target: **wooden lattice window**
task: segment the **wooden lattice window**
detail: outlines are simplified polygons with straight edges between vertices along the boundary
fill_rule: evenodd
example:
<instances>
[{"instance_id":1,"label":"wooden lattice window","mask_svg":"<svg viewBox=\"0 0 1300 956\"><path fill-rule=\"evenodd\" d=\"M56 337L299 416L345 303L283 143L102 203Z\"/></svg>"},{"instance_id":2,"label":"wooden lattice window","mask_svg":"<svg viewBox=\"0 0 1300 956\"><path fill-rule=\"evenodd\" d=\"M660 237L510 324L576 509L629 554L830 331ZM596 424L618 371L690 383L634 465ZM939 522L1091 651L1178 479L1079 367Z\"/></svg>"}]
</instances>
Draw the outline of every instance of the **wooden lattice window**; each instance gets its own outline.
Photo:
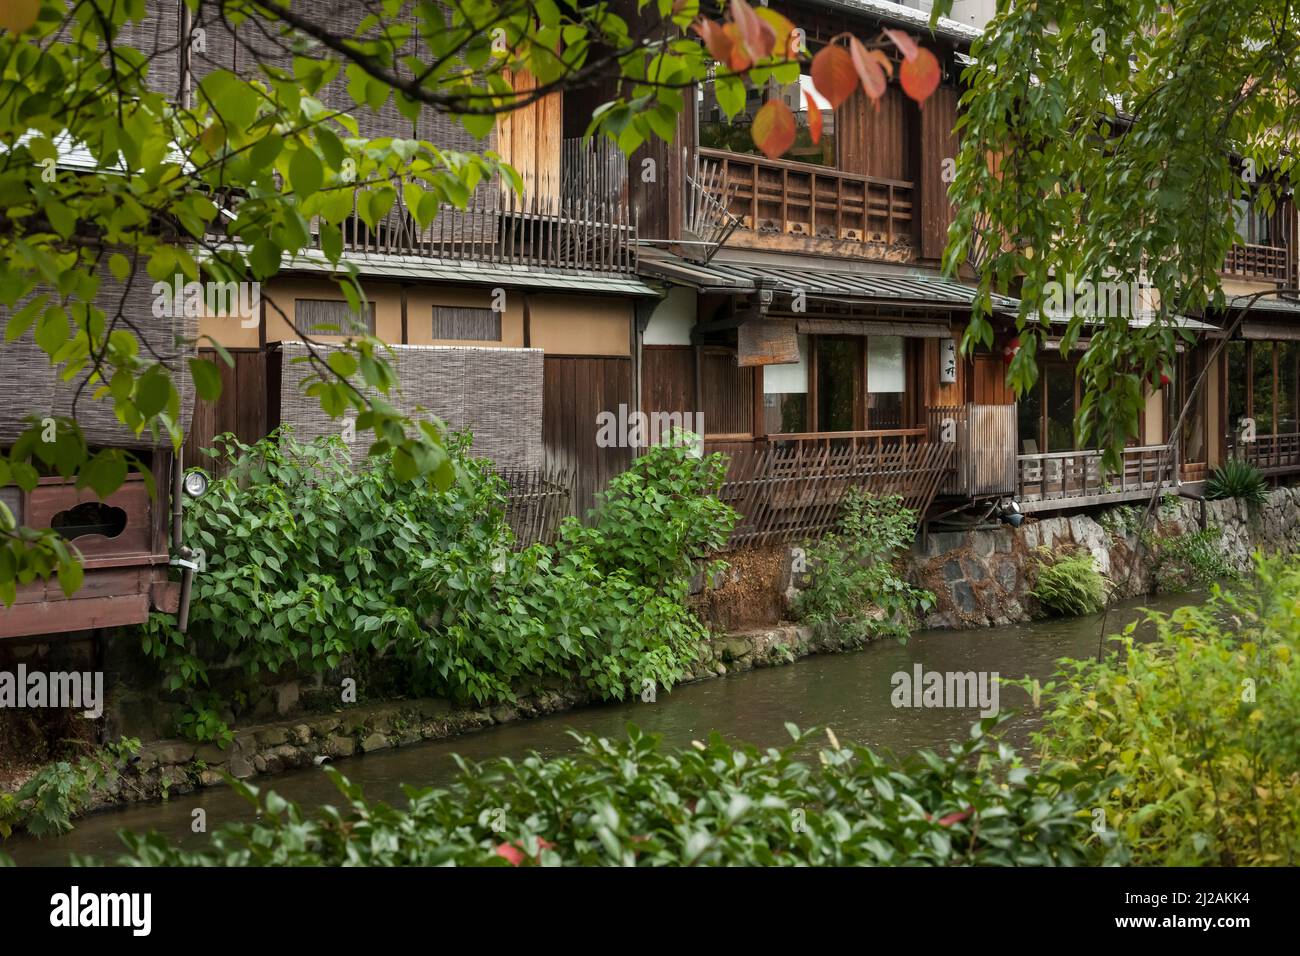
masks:
<instances>
[{"instance_id":1,"label":"wooden lattice window","mask_svg":"<svg viewBox=\"0 0 1300 956\"><path fill-rule=\"evenodd\" d=\"M305 334L347 334L363 323L369 334L376 332L374 303L367 303L367 314L364 318L352 310L345 300L295 299L295 319L298 329Z\"/></svg>"},{"instance_id":2,"label":"wooden lattice window","mask_svg":"<svg viewBox=\"0 0 1300 956\"><path fill-rule=\"evenodd\" d=\"M432 309L432 340L502 341L501 314L493 309L474 307L444 306L434 305Z\"/></svg>"}]
</instances>

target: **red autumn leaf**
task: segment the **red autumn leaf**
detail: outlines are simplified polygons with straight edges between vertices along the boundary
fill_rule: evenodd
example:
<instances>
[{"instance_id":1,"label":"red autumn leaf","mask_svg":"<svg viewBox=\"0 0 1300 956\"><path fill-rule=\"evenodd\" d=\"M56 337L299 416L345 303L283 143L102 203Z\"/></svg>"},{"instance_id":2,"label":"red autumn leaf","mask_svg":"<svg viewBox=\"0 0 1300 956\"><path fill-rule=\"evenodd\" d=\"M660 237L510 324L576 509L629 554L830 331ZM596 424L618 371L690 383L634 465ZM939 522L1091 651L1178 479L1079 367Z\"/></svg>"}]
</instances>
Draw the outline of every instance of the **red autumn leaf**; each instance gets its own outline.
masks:
<instances>
[{"instance_id":1,"label":"red autumn leaf","mask_svg":"<svg viewBox=\"0 0 1300 956\"><path fill-rule=\"evenodd\" d=\"M853 65L864 91L873 101L878 100L884 95L887 85L887 81L884 73L878 63L867 55L867 50L856 37L850 37L850 52Z\"/></svg>"},{"instance_id":2,"label":"red autumn leaf","mask_svg":"<svg viewBox=\"0 0 1300 956\"><path fill-rule=\"evenodd\" d=\"M973 807L967 807L965 811L951 813L941 818L937 821L940 826L947 827L964 820L971 816L973 812Z\"/></svg>"},{"instance_id":3,"label":"red autumn leaf","mask_svg":"<svg viewBox=\"0 0 1300 956\"><path fill-rule=\"evenodd\" d=\"M739 73L747 70L754 62L742 37L740 28L734 23L727 23L723 28L730 43L730 50L727 64L733 73Z\"/></svg>"},{"instance_id":4,"label":"red autumn leaf","mask_svg":"<svg viewBox=\"0 0 1300 956\"><path fill-rule=\"evenodd\" d=\"M857 87L858 82L852 58L843 47L832 44L824 47L813 57L811 72L812 81L819 94L830 104L832 108L836 108L849 98Z\"/></svg>"},{"instance_id":5,"label":"red autumn leaf","mask_svg":"<svg viewBox=\"0 0 1300 956\"><path fill-rule=\"evenodd\" d=\"M941 77L941 69L938 61L932 52L924 48L919 48L916 56L909 60L905 59L899 70L899 79L905 93L921 105L938 87Z\"/></svg>"},{"instance_id":6,"label":"red autumn leaf","mask_svg":"<svg viewBox=\"0 0 1300 956\"><path fill-rule=\"evenodd\" d=\"M776 39L776 34L772 27L759 16L746 0L730 0L731 21L739 28L740 34L752 60L756 61L771 55Z\"/></svg>"},{"instance_id":7,"label":"red autumn leaf","mask_svg":"<svg viewBox=\"0 0 1300 956\"><path fill-rule=\"evenodd\" d=\"M823 120L821 111L808 90L804 91L810 136L813 144L819 144L823 131Z\"/></svg>"},{"instance_id":8,"label":"red autumn leaf","mask_svg":"<svg viewBox=\"0 0 1300 956\"><path fill-rule=\"evenodd\" d=\"M711 56L716 60L723 63L728 62L731 54L732 42L722 25L706 18L702 18L693 24L693 29L703 40Z\"/></svg>"},{"instance_id":9,"label":"red autumn leaf","mask_svg":"<svg viewBox=\"0 0 1300 956\"><path fill-rule=\"evenodd\" d=\"M792 113L783 101L773 99L765 103L755 116L751 126L752 140L769 159L776 159L788 151L795 141L796 131L796 122Z\"/></svg>"},{"instance_id":10,"label":"red autumn leaf","mask_svg":"<svg viewBox=\"0 0 1300 956\"><path fill-rule=\"evenodd\" d=\"M868 58L879 64L883 70L887 77L892 77L894 70L893 62L882 50L876 49L870 49L867 53Z\"/></svg>"},{"instance_id":11,"label":"red autumn leaf","mask_svg":"<svg viewBox=\"0 0 1300 956\"><path fill-rule=\"evenodd\" d=\"M503 843L497 846L494 851L495 854L505 859L513 866L520 866L525 857L523 853L515 844Z\"/></svg>"},{"instance_id":12,"label":"red autumn leaf","mask_svg":"<svg viewBox=\"0 0 1300 956\"><path fill-rule=\"evenodd\" d=\"M882 32L894 43L906 61L911 61L916 57L920 49L911 36L900 30L886 29Z\"/></svg>"}]
</instances>

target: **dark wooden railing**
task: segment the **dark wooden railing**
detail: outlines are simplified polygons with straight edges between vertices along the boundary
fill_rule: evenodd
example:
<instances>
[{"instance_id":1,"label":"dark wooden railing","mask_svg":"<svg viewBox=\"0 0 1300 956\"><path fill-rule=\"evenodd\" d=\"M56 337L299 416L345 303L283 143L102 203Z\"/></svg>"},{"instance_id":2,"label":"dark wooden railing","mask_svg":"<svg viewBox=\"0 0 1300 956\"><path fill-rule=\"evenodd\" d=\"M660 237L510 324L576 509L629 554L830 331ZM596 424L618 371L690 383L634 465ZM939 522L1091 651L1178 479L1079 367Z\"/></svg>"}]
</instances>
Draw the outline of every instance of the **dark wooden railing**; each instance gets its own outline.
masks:
<instances>
[{"instance_id":1,"label":"dark wooden railing","mask_svg":"<svg viewBox=\"0 0 1300 956\"><path fill-rule=\"evenodd\" d=\"M1284 433L1272 435L1258 435L1254 442L1238 443L1232 451L1235 455L1249 462L1265 474L1276 475L1300 472L1300 433Z\"/></svg>"},{"instance_id":2,"label":"dark wooden railing","mask_svg":"<svg viewBox=\"0 0 1300 956\"><path fill-rule=\"evenodd\" d=\"M719 495L742 515L729 541L730 549L796 542L821 535L836 528L844 498L853 487L878 495L901 495L904 505L924 515L951 465L954 445L929 442L924 428L881 431L775 435L744 450L731 452L728 476Z\"/></svg>"},{"instance_id":3,"label":"dark wooden railing","mask_svg":"<svg viewBox=\"0 0 1300 956\"><path fill-rule=\"evenodd\" d=\"M1223 273L1230 276L1285 282L1291 274L1289 249L1285 246L1278 246L1243 244L1234 244L1225 258Z\"/></svg>"},{"instance_id":4,"label":"dark wooden railing","mask_svg":"<svg viewBox=\"0 0 1300 956\"><path fill-rule=\"evenodd\" d=\"M371 228L355 210L344 222L344 252L418 256L447 260L470 260L507 266L633 274L637 266L635 217L622 202L555 198L546 191L522 198L506 188L499 195L483 194L473 197L464 209L444 204L429 225L421 230L399 197L387 214Z\"/></svg>"},{"instance_id":5,"label":"dark wooden railing","mask_svg":"<svg viewBox=\"0 0 1300 956\"><path fill-rule=\"evenodd\" d=\"M912 182L888 180L840 171L832 168L701 147L698 152L702 169L714 163L722 169L719 179L727 188L725 199L730 212L740 219L743 228L754 232L841 240L881 245L885 250L911 248L915 189Z\"/></svg>"},{"instance_id":6,"label":"dark wooden railing","mask_svg":"<svg viewBox=\"0 0 1300 956\"><path fill-rule=\"evenodd\" d=\"M1129 500L1146 497L1155 489L1176 489L1178 485L1178 453L1169 451L1162 445L1128 447L1122 451L1122 467L1118 473L1105 473L1101 467L1101 451L1087 450L1018 455L1017 497L1023 511L1049 510Z\"/></svg>"}]
</instances>

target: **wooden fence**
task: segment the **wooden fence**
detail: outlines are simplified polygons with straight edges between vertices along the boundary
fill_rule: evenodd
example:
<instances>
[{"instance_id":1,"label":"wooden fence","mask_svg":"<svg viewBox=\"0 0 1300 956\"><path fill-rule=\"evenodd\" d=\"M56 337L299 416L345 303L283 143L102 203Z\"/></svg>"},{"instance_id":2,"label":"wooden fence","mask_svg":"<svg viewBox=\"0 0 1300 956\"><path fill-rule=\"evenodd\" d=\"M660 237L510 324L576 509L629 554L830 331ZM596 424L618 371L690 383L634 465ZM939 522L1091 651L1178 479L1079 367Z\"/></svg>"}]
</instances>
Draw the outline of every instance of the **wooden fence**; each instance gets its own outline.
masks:
<instances>
[{"instance_id":1,"label":"wooden fence","mask_svg":"<svg viewBox=\"0 0 1300 956\"><path fill-rule=\"evenodd\" d=\"M927 441L921 428L918 435L851 433L844 440L833 436L781 437L748 453L733 454L727 478L719 496L742 515L729 541L730 550L785 543L819 536L836 528L845 496L855 487L876 495L901 495L905 506L924 515L950 467L955 446Z\"/></svg>"},{"instance_id":2,"label":"wooden fence","mask_svg":"<svg viewBox=\"0 0 1300 956\"><path fill-rule=\"evenodd\" d=\"M544 468L503 470L498 472L508 486L506 497L506 519L515 534L517 549L538 542L552 544L562 520L572 512L573 490L573 472L561 466Z\"/></svg>"}]
</instances>

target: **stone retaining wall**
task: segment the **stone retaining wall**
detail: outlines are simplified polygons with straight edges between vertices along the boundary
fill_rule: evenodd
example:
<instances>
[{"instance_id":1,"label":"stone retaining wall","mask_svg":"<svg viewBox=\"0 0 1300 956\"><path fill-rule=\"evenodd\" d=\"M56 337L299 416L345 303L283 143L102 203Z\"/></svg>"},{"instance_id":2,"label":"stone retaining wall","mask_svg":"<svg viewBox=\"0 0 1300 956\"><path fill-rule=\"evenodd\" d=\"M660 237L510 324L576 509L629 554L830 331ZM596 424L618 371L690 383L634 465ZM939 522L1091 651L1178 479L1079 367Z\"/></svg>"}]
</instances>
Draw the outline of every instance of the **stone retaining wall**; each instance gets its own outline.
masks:
<instances>
[{"instance_id":1,"label":"stone retaining wall","mask_svg":"<svg viewBox=\"0 0 1300 956\"><path fill-rule=\"evenodd\" d=\"M938 604L924 622L927 627L975 627L1001 625L1043 616L1030 592L1035 550L1041 546L1055 553L1072 547L1090 551L1099 570L1111 583L1115 601L1151 592L1151 565L1135 534L1118 532L1121 505L1084 514L1028 519L1018 530L1007 525L985 530L931 534L923 546L919 541L907 558L907 577L935 592ZM1255 548L1267 552L1300 550L1300 491L1300 487L1274 489L1264 504L1252 508L1237 500L1204 502L1207 527L1220 528L1222 553L1231 566L1245 571ZM1160 535L1174 535L1199 531L1201 502L1180 498L1160 507L1157 518ZM1144 502L1128 508L1145 509Z\"/></svg>"}]
</instances>

